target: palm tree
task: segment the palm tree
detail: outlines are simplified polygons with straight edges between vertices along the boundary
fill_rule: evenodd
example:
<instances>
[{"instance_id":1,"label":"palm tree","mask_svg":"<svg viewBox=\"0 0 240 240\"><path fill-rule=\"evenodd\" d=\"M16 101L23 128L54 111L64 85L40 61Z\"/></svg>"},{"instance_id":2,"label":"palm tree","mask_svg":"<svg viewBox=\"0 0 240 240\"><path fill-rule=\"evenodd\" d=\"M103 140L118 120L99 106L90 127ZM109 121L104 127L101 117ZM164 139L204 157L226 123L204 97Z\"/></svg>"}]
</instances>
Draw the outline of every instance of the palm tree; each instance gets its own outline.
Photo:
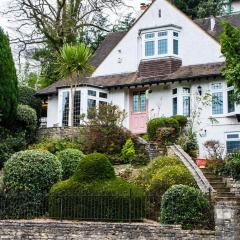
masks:
<instances>
[{"instance_id":1,"label":"palm tree","mask_svg":"<svg viewBox=\"0 0 240 240\"><path fill-rule=\"evenodd\" d=\"M71 127L73 127L74 121L73 117L74 107L74 100L76 88L79 83L79 81L83 81L84 77L87 75L92 73L94 69L89 63L90 57L92 56L92 52L90 48L89 48L83 43L82 43L78 45L74 45L64 44L60 51L60 52L57 59L57 67L60 74L61 78L65 79L70 82L69 83L71 88L71 97L70 114L71 118L70 119L70 123Z\"/></svg>"}]
</instances>

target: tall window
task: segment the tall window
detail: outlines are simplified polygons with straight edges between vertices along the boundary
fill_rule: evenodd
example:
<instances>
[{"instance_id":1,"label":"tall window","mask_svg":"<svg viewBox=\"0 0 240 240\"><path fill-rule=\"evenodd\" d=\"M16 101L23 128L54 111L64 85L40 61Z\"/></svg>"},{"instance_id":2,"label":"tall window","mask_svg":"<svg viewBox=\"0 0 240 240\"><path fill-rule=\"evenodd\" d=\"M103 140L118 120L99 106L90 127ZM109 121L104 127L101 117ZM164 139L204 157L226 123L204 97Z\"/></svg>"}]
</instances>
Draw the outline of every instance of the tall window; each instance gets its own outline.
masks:
<instances>
[{"instance_id":1,"label":"tall window","mask_svg":"<svg viewBox=\"0 0 240 240\"><path fill-rule=\"evenodd\" d=\"M67 91L68 92L63 92L62 97L62 126L65 127L69 125L69 92Z\"/></svg>"},{"instance_id":2,"label":"tall window","mask_svg":"<svg viewBox=\"0 0 240 240\"><path fill-rule=\"evenodd\" d=\"M154 56L155 52L155 42L153 41L148 41L146 42L145 43L145 56Z\"/></svg>"},{"instance_id":3,"label":"tall window","mask_svg":"<svg viewBox=\"0 0 240 240\"><path fill-rule=\"evenodd\" d=\"M178 113L178 100L177 96L178 90L177 88L173 89L172 90L172 96L173 94L172 103L172 113L173 115L177 115Z\"/></svg>"},{"instance_id":4,"label":"tall window","mask_svg":"<svg viewBox=\"0 0 240 240\"><path fill-rule=\"evenodd\" d=\"M227 105L228 110L228 114L229 113L235 112L235 107L234 92L234 88L232 86L228 86L227 93L227 101L228 107Z\"/></svg>"},{"instance_id":5,"label":"tall window","mask_svg":"<svg viewBox=\"0 0 240 240\"><path fill-rule=\"evenodd\" d=\"M215 83L211 85L212 91L212 114L214 115L223 114L223 87L222 83Z\"/></svg>"},{"instance_id":6,"label":"tall window","mask_svg":"<svg viewBox=\"0 0 240 240\"><path fill-rule=\"evenodd\" d=\"M88 118L90 119L94 117L93 115L94 109L95 107L96 109L96 100L92 99L88 99Z\"/></svg>"},{"instance_id":7,"label":"tall window","mask_svg":"<svg viewBox=\"0 0 240 240\"><path fill-rule=\"evenodd\" d=\"M161 39L163 40L159 40L158 43L158 53L159 55L163 54L167 54L168 50L168 44L167 39Z\"/></svg>"},{"instance_id":8,"label":"tall window","mask_svg":"<svg viewBox=\"0 0 240 240\"><path fill-rule=\"evenodd\" d=\"M79 126L80 124L80 117L81 111L80 113L81 105L81 91L76 91L74 97L74 105L73 120L73 125L75 126Z\"/></svg>"},{"instance_id":9,"label":"tall window","mask_svg":"<svg viewBox=\"0 0 240 240\"><path fill-rule=\"evenodd\" d=\"M133 95L133 111L134 113L139 112L146 112L146 96L145 91L141 91L143 92L134 92Z\"/></svg>"},{"instance_id":10,"label":"tall window","mask_svg":"<svg viewBox=\"0 0 240 240\"><path fill-rule=\"evenodd\" d=\"M227 147L227 153L232 153L236 151L240 150L240 133L238 132L234 132L236 133L231 133L227 134L227 139L226 143Z\"/></svg>"},{"instance_id":11,"label":"tall window","mask_svg":"<svg viewBox=\"0 0 240 240\"><path fill-rule=\"evenodd\" d=\"M183 115L187 117L191 116L190 115L190 88L183 88Z\"/></svg>"}]
</instances>

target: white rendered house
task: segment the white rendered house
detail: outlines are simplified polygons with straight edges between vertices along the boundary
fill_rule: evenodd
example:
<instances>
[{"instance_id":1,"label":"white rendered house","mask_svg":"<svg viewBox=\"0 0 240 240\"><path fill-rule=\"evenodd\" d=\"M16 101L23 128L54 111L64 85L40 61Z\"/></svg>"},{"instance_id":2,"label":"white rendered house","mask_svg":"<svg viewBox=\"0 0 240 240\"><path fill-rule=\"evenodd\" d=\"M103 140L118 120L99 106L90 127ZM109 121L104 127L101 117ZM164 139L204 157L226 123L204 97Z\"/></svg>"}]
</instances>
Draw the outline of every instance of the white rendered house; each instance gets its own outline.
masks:
<instances>
[{"instance_id":1,"label":"white rendered house","mask_svg":"<svg viewBox=\"0 0 240 240\"><path fill-rule=\"evenodd\" d=\"M126 111L128 115L123 125L136 134L146 133L146 122L150 119L163 116L182 115L189 117L194 110L201 108L200 116L195 125L195 130L198 134L201 158L206 155L203 144L207 140L219 140L225 147L225 152L231 152L240 147L240 107L230 101L233 90L221 76L221 70L224 65L224 61L218 39L221 28L218 18L209 18L193 21L166 0L155 0L139 18L128 32L110 33L96 52L91 61L95 69L91 77L87 78L84 84L79 84L75 97L75 109L69 109L71 100L69 84L63 80L57 82L38 93L42 97L48 100L47 118L47 127L68 127L71 123L70 119L73 111L75 127L80 124L78 116L82 114L87 114L88 109L107 102L113 103ZM240 15L236 14L219 18L223 18L240 27ZM205 106L201 106L198 99L206 95L212 96Z\"/></svg>"}]
</instances>

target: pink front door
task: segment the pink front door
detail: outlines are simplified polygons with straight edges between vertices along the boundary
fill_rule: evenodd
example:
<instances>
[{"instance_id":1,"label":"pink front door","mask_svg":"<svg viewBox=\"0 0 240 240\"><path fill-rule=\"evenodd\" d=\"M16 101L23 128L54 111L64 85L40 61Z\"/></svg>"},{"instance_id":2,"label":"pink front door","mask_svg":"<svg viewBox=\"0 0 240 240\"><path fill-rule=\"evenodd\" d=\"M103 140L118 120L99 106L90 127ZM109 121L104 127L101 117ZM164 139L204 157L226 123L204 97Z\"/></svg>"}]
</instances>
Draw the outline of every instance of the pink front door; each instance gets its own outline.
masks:
<instances>
[{"instance_id":1,"label":"pink front door","mask_svg":"<svg viewBox=\"0 0 240 240\"><path fill-rule=\"evenodd\" d=\"M142 90L135 90L130 92L130 129L132 133L139 134L146 133L148 117L147 111L148 112L147 106L146 91L145 89L140 89Z\"/></svg>"}]
</instances>

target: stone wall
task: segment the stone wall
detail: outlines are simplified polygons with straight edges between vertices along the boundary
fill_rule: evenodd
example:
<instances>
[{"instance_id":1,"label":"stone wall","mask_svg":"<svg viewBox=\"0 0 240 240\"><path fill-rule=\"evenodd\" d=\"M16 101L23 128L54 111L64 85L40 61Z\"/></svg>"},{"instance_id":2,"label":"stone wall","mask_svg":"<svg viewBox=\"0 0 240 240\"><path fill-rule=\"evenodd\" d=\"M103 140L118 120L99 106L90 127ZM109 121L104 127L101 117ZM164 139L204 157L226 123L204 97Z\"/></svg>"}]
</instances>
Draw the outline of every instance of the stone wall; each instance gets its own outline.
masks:
<instances>
[{"instance_id":1,"label":"stone wall","mask_svg":"<svg viewBox=\"0 0 240 240\"><path fill-rule=\"evenodd\" d=\"M235 195L240 197L240 181L236 181L232 178L226 178L227 185L230 189L232 193L233 192Z\"/></svg>"},{"instance_id":2,"label":"stone wall","mask_svg":"<svg viewBox=\"0 0 240 240\"><path fill-rule=\"evenodd\" d=\"M11 239L19 240L31 239L38 240L85 240L114 240L121 239L128 240L132 239L145 240L155 240L159 239L170 240L176 239L181 240L207 240L216 239L215 232L209 231L188 231L182 230L180 226L166 226L155 224L138 224L94 223L88 223L48 222L20 221L0 221L0 240L13 240Z\"/></svg>"}]
</instances>

